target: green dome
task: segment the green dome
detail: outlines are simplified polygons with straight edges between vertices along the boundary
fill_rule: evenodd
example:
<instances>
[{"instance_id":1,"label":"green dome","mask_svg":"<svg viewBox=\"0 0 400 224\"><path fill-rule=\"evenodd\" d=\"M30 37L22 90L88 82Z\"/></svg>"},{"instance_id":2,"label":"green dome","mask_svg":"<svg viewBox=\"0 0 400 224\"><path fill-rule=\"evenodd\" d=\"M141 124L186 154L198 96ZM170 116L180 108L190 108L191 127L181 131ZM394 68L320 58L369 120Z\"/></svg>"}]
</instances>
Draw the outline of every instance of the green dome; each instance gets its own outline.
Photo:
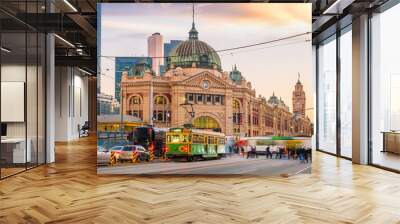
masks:
<instances>
[{"instance_id":1,"label":"green dome","mask_svg":"<svg viewBox=\"0 0 400 224\"><path fill-rule=\"evenodd\" d=\"M273 91L273 95L269 98L268 103L275 105L279 104L279 100L278 97L276 97Z\"/></svg>"},{"instance_id":2,"label":"green dome","mask_svg":"<svg viewBox=\"0 0 400 224\"><path fill-rule=\"evenodd\" d=\"M242 76L240 71L238 69L237 71L236 63L235 65L232 71L231 71L229 76L231 80L237 83L240 83L242 79Z\"/></svg>"},{"instance_id":3,"label":"green dome","mask_svg":"<svg viewBox=\"0 0 400 224\"><path fill-rule=\"evenodd\" d=\"M184 68L191 68L194 62L197 68L205 68L221 70L221 64L219 56L211 46L206 43L202 41L198 40L198 33L193 23L191 29L189 33L189 40L180 43L177 47L172 50L167 59L167 63L168 69L171 68L181 67Z\"/></svg>"}]
</instances>

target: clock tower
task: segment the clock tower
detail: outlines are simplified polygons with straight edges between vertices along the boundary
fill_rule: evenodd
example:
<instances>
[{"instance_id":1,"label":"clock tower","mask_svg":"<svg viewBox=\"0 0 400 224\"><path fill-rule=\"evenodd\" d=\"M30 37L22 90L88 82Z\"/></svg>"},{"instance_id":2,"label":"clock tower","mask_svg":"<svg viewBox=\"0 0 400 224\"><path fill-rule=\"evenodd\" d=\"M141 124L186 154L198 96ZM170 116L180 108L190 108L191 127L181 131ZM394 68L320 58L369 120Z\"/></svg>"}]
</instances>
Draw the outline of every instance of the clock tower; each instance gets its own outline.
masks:
<instances>
[{"instance_id":1,"label":"clock tower","mask_svg":"<svg viewBox=\"0 0 400 224\"><path fill-rule=\"evenodd\" d=\"M293 107L293 113L296 115L305 117L305 104L306 102L305 91L303 90L303 86L301 82L300 81L300 74L298 74L298 80L295 86L295 91L294 89L292 97Z\"/></svg>"}]
</instances>

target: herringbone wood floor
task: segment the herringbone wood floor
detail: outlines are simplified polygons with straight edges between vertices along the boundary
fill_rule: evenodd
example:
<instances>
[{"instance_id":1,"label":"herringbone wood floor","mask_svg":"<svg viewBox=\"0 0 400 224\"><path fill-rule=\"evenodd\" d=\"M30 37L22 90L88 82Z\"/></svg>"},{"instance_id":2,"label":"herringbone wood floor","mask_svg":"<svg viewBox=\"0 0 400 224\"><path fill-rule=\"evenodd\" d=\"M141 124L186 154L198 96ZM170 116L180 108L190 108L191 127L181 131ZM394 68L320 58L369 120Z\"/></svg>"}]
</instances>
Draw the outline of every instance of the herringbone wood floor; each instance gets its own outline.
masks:
<instances>
[{"instance_id":1,"label":"herringbone wood floor","mask_svg":"<svg viewBox=\"0 0 400 224\"><path fill-rule=\"evenodd\" d=\"M400 175L368 166L353 165L348 161L317 152L314 156L313 170L311 175L299 175L287 178L281 177L214 177L202 176L192 177L97 176L95 164L96 156L96 142L94 138L88 138L80 141L57 145L57 163L43 166L4 180L0 182L0 223L165 223L324 223L400 223Z\"/></svg>"}]
</instances>

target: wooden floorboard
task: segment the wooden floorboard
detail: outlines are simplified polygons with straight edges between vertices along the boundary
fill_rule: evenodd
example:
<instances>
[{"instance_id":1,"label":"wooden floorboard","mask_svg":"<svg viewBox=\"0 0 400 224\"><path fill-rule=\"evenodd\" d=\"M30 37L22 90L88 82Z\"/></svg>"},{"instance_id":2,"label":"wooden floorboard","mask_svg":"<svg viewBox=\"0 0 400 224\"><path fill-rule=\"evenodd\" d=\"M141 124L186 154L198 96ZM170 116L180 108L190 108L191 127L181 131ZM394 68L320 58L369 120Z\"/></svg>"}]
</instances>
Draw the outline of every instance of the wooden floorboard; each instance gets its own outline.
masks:
<instances>
[{"instance_id":1,"label":"wooden floorboard","mask_svg":"<svg viewBox=\"0 0 400 224\"><path fill-rule=\"evenodd\" d=\"M400 175L369 166L352 165L350 161L333 157L319 152L315 152L311 174L298 175L287 178L281 177L230 177L194 176L186 177L166 176L147 177L139 176L97 176L96 171L96 140L92 137L66 144L56 144L56 163L36 168L15 176L0 181L0 223L165 223L318 223L400 223Z\"/></svg>"}]
</instances>

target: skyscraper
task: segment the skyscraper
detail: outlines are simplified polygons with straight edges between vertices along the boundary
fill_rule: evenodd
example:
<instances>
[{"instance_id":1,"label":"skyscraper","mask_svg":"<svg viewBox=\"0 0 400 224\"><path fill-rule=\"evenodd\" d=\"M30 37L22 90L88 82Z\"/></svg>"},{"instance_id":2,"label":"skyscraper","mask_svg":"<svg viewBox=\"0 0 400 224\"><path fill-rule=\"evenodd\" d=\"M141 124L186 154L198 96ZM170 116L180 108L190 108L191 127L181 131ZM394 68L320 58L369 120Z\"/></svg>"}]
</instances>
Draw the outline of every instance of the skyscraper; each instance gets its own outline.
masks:
<instances>
[{"instance_id":1,"label":"skyscraper","mask_svg":"<svg viewBox=\"0 0 400 224\"><path fill-rule=\"evenodd\" d=\"M182 40L172 40L168 43L164 43L164 53L165 57L168 57L171 51L176 47L182 42L184 41ZM168 59L164 58L164 64L167 64L167 60Z\"/></svg>"},{"instance_id":2,"label":"skyscraper","mask_svg":"<svg viewBox=\"0 0 400 224\"><path fill-rule=\"evenodd\" d=\"M128 72L128 75L135 75L130 73L132 73L132 69L134 66L143 62L146 62L146 64L151 65L152 61L151 62L151 58L145 57L116 57L115 60L115 97L118 102L120 102L120 92L121 88L120 85L122 73L125 71Z\"/></svg>"},{"instance_id":3,"label":"skyscraper","mask_svg":"<svg viewBox=\"0 0 400 224\"><path fill-rule=\"evenodd\" d=\"M158 75L160 74L160 66L164 65L164 54L163 37L160 33L156 32L158 33L154 33L149 37L148 38L148 56L153 58L152 59L152 68L154 72Z\"/></svg>"},{"instance_id":4,"label":"skyscraper","mask_svg":"<svg viewBox=\"0 0 400 224\"><path fill-rule=\"evenodd\" d=\"M300 81L300 73L298 76L298 80L295 86L295 91L294 89L292 97L293 107L293 113L296 115L303 116L304 118L305 114L305 105L306 101L305 92L303 89L303 86L301 82Z\"/></svg>"}]
</instances>

